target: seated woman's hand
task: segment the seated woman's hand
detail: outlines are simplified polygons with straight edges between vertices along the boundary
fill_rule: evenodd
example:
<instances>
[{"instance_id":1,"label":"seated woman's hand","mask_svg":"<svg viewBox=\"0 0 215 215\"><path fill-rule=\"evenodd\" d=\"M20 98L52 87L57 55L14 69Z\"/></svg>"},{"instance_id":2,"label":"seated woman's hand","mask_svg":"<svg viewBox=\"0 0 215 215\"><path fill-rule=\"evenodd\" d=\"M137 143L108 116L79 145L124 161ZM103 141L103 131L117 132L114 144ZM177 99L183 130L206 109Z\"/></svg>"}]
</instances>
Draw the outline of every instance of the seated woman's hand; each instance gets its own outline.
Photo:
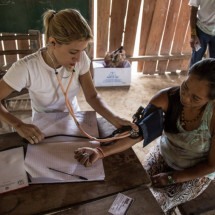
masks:
<instances>
[{"instance_id":1,"label":"seated woman's hand","mask_svg":"<svg viewBox=\"0 0 215 215\"><path fill-rule=\"evenodd\" d=\"M77 161L86 167L90 166L99 159L104 157L103 156L103 155L100 150L97 149L99 148L81 147L83 148L79 148L73 152L75 153L74 157Z\"/></svg>"},{"instance_id":2,"label":"seated woman's hand","mask_svg":"<svg viewBox=\"0 0 215 215\"><path fill-rule=\"evenodd\" d=\"M176 183L172 178L172 172L169 172L165 173L160 173L151 177L152 185L152 186L156 187L160 188L158 187L163 187L171 185L175 183ZM170 175L171 179L169 177Z\"/></svg>"}]
</instances>

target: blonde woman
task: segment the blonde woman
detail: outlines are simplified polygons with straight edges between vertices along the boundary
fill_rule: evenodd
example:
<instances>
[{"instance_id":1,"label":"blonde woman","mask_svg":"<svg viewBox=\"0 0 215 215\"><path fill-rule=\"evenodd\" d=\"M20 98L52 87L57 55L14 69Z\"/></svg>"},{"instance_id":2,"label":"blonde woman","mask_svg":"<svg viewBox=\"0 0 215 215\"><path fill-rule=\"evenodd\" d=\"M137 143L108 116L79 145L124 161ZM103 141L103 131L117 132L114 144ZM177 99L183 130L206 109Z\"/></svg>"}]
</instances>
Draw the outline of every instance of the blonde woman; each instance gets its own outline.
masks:
<instances>
[{"instance_id":1,"label":"blonde woman","mask_svg":"<svg viewBox=\"0 0 215 215\"><path fill-rule=\"evenodd\" d=\"M91 30L87 22L80 13L80 12L74 9L65 9L57 12L53 10L47 10L43 16L45 35L46 47L45 47L13 64L6 74L0 82L0 100L5 98L14 91L20 91L24 88L28 88L31 101L33 115L37 112L54 112L58 111L62 112L69 111L65 102L64 92L61 87L66 91L69 84L70 86L67 95L67 104L69 101L74 112L79 110L76 97L81 86L86 100L92 108L116 127L118 128L124 125L132 125L129 121L123 119L115 115L102 100L98 94L93 84L89 70L90 66L90 60L85 51L93 37ZM44 138L44 134L34 125L25 123L10 113L2 106L0 108L0 119L16 129L19 135L26 139L32 144L40 142Z\"/></svg>"}]
</instances>

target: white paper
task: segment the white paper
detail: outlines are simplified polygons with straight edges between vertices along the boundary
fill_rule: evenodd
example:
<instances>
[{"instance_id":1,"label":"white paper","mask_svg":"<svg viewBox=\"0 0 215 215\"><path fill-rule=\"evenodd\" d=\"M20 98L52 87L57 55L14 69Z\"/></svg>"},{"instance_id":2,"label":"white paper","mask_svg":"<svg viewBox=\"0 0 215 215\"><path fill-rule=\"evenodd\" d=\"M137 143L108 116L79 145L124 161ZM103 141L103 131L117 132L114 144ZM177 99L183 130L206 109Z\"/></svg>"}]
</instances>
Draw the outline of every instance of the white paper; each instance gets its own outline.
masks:
<instances>
[{"instance_id":1,"label":"white paper","mask_svg":"<svg viewBox=\"0 0 215 215\"><path fill-rule=\"evenodd\" d=\"M119 193L115 199L108 212L114 215L122 215L126 214L127 211L131 204L132 204L133 200L133 199L121 193Z\"/></svg>"},{"instance_id":2,"label":"white paper","mask_svg":"<svg viewBox=\"0 0 215 215\"><path fill-rule=\"evenodd\" d=\"M96 142L92 142L88 139L61 136L52 138L46 139L41 143L33 145L28 145L25 161L25 170L30 174L31 183L42 183L79 182L85 181L77 177L50 170L49 167L69 174L75 174L86 178L90 181L99 180L104 180L105 176L102 160L100 160L90 167L85 167L77 162L77 161L74 157L74 151L78 148L86 146L91 147L95 147L99 144ZM41 113L35 114L33 122L36 125L45 133L45 136L49 136L59 134L65 134L82 136L73 119L68 113ZM76 117L83 130L94 137L98 137L98 129L96 117L96 113L93 111L88 111L84 112L77 112Z\"/></svg>"},{"instance_id":3,"label":"white paper","mask_svg":"<svg viewBox=\"0 0 215 215\"><path fill-rule=\"evenodd\" d=\"M30 174L31 183L54 183L59 182L57 183L64 182L86 182L86 181L73 176L68 175L53 171L48 168L52 168L71 174L75 174L86 178L90 181L100 180L104 180L105 176L102 160L97 161L90 167L85 167L77 162L74 156L74 150L80 147L86 146L90 147L94 146L91 143L79 141L80 142L76 141L72 142L56 142L44 143L36 145L28 145L27 152L25 160L25 167L26 171Z\"/></svg>"},{"instance_id":4,"label":"white paper","mask_svg":"<svg viewBox=\"0 0 215 215\"><path fill-rule=\"evenodd\" d=\"M34 124L40 128L46 136L49 136L63 134L73 135L84 136L80 131L75 123L75 122L72 117L68 112L58 112L54 113L35 113L33 121L33 125ZM85 131L89 134L94 137L98 137L98 130L96 116L96 112L94 111L82 111L75 113L77 120L83 129Z\"/></svg>"},{"instance_id":5,"label":"white paper","mask_svg":"<svg viewBox=\"0 0 215 215\"><path fill-rule=\"evenodd\" d=\"M24 156L23 147L19 147L15 148L3 151L0 152L0 176L1 174L0 181L0 193L2 193L17 189L28 186L28 182L27 175L24 168Z\"/></svg>"}]
</instances>

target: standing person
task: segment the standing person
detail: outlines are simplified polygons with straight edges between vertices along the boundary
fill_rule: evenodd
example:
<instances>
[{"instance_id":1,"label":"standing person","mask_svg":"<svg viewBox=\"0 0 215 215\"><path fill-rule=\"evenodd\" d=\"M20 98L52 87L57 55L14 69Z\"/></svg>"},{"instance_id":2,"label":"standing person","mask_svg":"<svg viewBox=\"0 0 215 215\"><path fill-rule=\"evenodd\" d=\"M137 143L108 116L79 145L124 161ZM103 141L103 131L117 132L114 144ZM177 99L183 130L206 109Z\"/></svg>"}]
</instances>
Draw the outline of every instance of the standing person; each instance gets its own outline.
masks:
<instances>
[{"instance_id":1,"label":"standing person","mask_svg":"<svg viewBox=\"0 0 215 215\"><path fill-rule=\"evenodd\" d=\"M190 20L191 36L190 43L192 50L192 55L190 63L190 66L202 59L206 51L206 50L208 46L209 52L209 57L211 58L215 58L215 0L190 0L189 3L191 9Z\"/></svg>"},{"instance_id":2,"label":"standing person","mask_svg":"<svg viewBox=\"0 0 215 215\"><path fill-rule=\"evenodd\" d=\"M90 60L85 51L93 37L91 30L83 16L76 9L65 9L57 12L53 10L48 10L44 13L43 18L45 33L45 37L46 47L39 50L37 52L23 58L13 64L12 66L0 81L0 100L4 99L15 90L20 92L24 87L29 90L33 115L38 112L68 111L66 104L70 101L74 112L79 110L76 97L81 86L86 100L92 108L116 127L118 128L124 125L132 125L129 121L123 119L115 115L107 106L100 97L95 88L89 71L90 65ZM1 105L0 110L0 119L16 129L19 135L27 140L32 144L40 142L44 138L44 134L34 125L25 123L10 113ZM62 91L61 86L67 91L67 99ZM68 91L67 89L71 80L72 81Z\"/></svg>"},{"instance_id":3,"label":"standing person","mask_svg":"<svg viewBox=\"0 0 215 215\"><path fill-rule=\"evenodd\" d=\"M75 157L78 161L86 166L90 165L99 159L126 150L142 139L146 140L149 136L155 138L160 135L156 132L163 125L164 130L161 134L159 144L154 146L148 156L145 166L145 168L151 177L152 185L150 189L160 205L164 212L168 214L174 207L185 202L195 198L204 191L215 177L215 102L215 59L209 58L198 62L191 67L187 77L183 83L179 86L164 89L157 93L151 100L145 110L142 118L137 124L141 132L139 138L133 139L128 137L117 141L113 144L108 146L101 146L98 148L92 148L86 147L80 148L75 151ZM157 112L164 112L157 118ZM161 120L164 113L164 121ZM157 133L154 137L153 133Z\"/></svg>"}]
</instances>

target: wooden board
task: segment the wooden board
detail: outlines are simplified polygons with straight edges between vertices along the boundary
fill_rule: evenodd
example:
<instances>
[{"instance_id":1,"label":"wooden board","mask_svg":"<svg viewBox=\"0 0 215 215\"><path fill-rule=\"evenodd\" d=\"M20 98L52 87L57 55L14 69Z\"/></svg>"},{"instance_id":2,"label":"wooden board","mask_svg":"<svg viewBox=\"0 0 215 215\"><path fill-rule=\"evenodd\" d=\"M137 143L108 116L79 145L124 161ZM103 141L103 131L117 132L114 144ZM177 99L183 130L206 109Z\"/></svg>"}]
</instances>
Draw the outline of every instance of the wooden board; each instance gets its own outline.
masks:
<instances>
[{"instance_id":1,"label":"wooden board","mask_svg":"<svg viewBox=\"0 0 215 215\"><path fill-rule=\"evenodd\" d=\"M188 21L187 29L184 42L182 48L182 53L185 54L189 54L191 55L192 53L192 49L190 45L190 38L191 40L190 34L191 36L190 31L190 24ZM191 57L188 59L183 59L182 62L181 66L181 70L186 71L190 70L189 69L190 59Z\"/></svg>"},{"instance_id":2,"label":"wooden board","mask_svg":"<svg viewBox=\"0 0 215 215\"><path fill-rule=\"evenodd\" d=\"M109 32L109 27L110 9L111 1L109 0L101 0L97 1L98 6L97 11L97 44L96 57L100 58L104 58L105 54L108 50L108 42L109 36L108 38Z\"/></svg>"},{"instance_id":3,"label":"wooden board","mask_svg":"<svg viewBox=\"0 0 215 215\"><path fill-rule=\"evenodd\" d=\"M127 0L112 0L111 16L110 31L110 37L109 44L110 42L109 51L112 51L118 49L122 44L122 37L124 29L124 20L126 13L127 4Z\"/></svg>"},{"instance_id":4,"label":"wooden board","mask_svg":"<svg viewBox=\"0 0 215 215\"><path fill-rule=\"evenodd\" d=\"M142 17L142 21L140 37L139 55L145 55L146 51L146 47L150 30L151 25L153 17L155 7L157 0L144 0L143 13ZM138 71L143 71L143 66L144 62L140 61L139 63L138 61Z\"/></svg>"},{"instance_id":5,"label":"wooden board","mask_svg":"<svg viewBox=\"0 0 215 215\"><path fill-rule=\"evenodd\" d=\"M176 25L178 18L178 10L177 10L180 6L181 0L176 0L178 1L172 0L170 0L170 3L167 16L163 38L160 53L162 55L167 55L171 52L171 48L172 44L171 41L173 40L175 31L176 29ZM167 69L168 60L158 61L158 67L157 69L158 73L164 73Z\"/></svg>"},{"instance_id":6,"label":"wooden board","mask_svg":"<svg viewBox=\"0 0 215 215\"><path fill-rule=\"evenodd\" d=\"M26 50L30 49L30 41L26 40L17 40L17 46L19 47L16 47L20 50ZM27 55L21 54L19 56L19 59L23 58L23 57Z\"/></svg>"},{"instance_id":7,"label":"wooden board","mask_svg":"<svg viewBox=\"0 0 215 215\"><path fill-rule=\"evenodd\" d=\"M161 43L161 40L164 28L163 26L164 26L167 14L168 4L169 4L169 0L161 0L157 1L155 6L155 10L150 31L147 43L145 55L158 55ZM156 70L156 66L157 62L155 61L146 61L148 62L144 62L144 66L143 73L146 74L153 74Z\"/></svg>"},{"instance_id":8,"label":"wooden board","mask_svg":"<svg viewBox=\"0 0 215 215\"><path fill-rule=\"evenodd\" d=\"M15 40L11 40L13 41L3 41L4 46L4 50L15 50L17 49L16 46ZM18 59L16 55L5 55L6 60L6 64L9 65L10 65ZM8 33L4 33L1 35L11 35Z\"/></svg>"},{"instance_id":9,"label":"wooden board","mask_svg":"<svg viewBox=\"0 0 215 215\"><path fill-rule=\"evenodd\" d=\"M130 57L133 56L134 49L136 37L137 28L139 15L140 10L141 0L131 0L133 1L129 1L127 17L125 31L124 39L124 43L123 45L126 52L126 56Z\"/></svg>"},{"instance_id":10,"label":"wooden board","mask_svg":"<svg viewBox=\"0 0 215 215\"><path fill-rule=\"evenodd\" d=\"M184 43L186 35L187 26L189 22L189 9L188 2L186 1L182 1L179 13L179 16L176 28L174 40L173 41L172 54L181 53L183 49L182 47ZM182 61L183 60L170 60L167 69L169 71L174 71L177 69L181 69Z\"/></svg>"},{"instance_id":11,"label":"wooden board","mask_svg":"<svg viewBox=\"0 0 215 215\"><path fill-rule=\"evenodd\" d=\"M150 190L148 188L144 187L140 187L140 188L133 189L122 193L126 195L134 200L132 204L129 208L126 214L127 215L144 215L142 214L151 215L162 215L163 213L160 207L157 202L151 194ZM107 197L93 202L75 206L65 210L55 213L55 215L110 215L108 211L116 197L116 195L112 195L112 196Z\"/></svg>"},{"instance_id":12,"label":"wooden board","mask_svg":"<svg viewBox=\"0 0 215 215\"><path fill-rule=\"evenodd\" d=\"M4 67L4 63L5 64L3 55L0 55L0 72L3 65ZM0 41L0 51L3 50L2 43Z\"/></svg>"}]
</instances>

